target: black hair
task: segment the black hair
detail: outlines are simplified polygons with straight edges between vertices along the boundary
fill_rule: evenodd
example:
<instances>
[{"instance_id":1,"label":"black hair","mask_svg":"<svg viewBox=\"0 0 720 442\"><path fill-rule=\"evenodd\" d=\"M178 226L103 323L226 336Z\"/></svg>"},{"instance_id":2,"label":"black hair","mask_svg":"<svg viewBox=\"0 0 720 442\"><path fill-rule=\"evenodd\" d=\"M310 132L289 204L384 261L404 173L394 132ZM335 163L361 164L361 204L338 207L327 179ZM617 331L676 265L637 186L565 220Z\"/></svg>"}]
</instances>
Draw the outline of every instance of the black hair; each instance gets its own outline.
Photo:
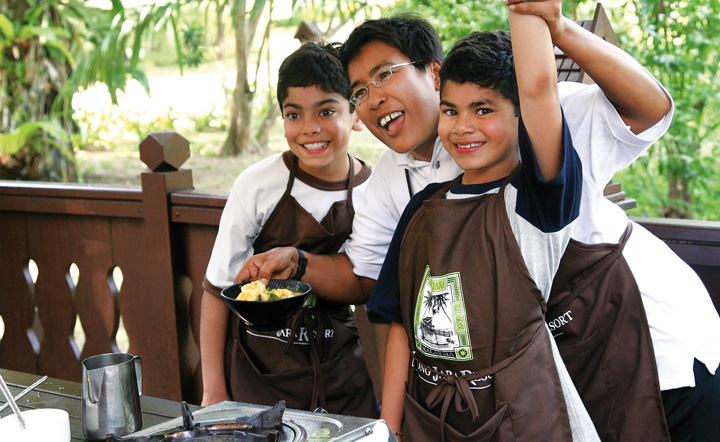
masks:
<instances>
[{"instance_id":1,"label":"black hair","mask_svg":"<svg viewBox=\"0 0 720 442\"><path fill-rule=\"evenodd\" d=\"M328 93L337 93L347 99L351 92L349 81L342 67L339 57L339 43L312 42L305 42L301 47L284 59L279 68L277 90L277 97L280 107L281 113L283 113L283 103L288 95L288 89L292 87L304 87L315 86ZM354 106L348 101L350 112L354 112Z\"/></svg>"},{"instance_id":2,"label":"black hair","mask_svg":"<svg viewBox=\"0 0 720 442\"><path fill-rule=\"evenodd\" d=\"M367 44L376 41L382 42L399 50L412 61L416 62L415 67L423 71L429 63L443 60L443 54L441 41L435 29L429 22L419 15L405 12L394 16L365 21L355 28L341 48L341 59L343 68L347 73L347 67L358 55Z\"/></svg>"},{"instance_id":3,"label":"black hair","mask_svg":"<svg viewBox=\"0 0 720 442\"><path fill-rule=\"evenodd\" d=\"M487 32L474 32L457 41L449 52L442 65L439 74L441 81L441 96L443 86L446 81L452 81L459 84L472 83L484 88L492 89L511 102L515 109L515 114L519 116L519 99L510 34L504 31L491 31Z\"/></svg>"}]
</instances>

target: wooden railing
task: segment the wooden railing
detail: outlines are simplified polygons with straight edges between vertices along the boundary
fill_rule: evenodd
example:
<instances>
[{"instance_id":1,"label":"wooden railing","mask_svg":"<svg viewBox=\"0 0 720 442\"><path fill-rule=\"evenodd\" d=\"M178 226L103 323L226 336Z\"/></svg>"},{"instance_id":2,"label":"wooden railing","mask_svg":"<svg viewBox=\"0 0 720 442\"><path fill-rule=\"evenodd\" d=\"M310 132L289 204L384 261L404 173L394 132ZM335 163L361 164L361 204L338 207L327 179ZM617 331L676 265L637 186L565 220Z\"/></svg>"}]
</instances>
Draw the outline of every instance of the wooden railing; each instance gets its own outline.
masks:
<instances>
[{"instance_id":1,"label":"wooden railing","mask_svg":"<svg viewBox=\"0 0 720 442\"><path fill-rule=\"evenodd\" d=\"M140 158L151 170L142 174L140 189L4 181L0 185L0 235L3 251L0 255L0 314L6 327L0 346L0 367L80 381L82 360L90 355L118 351L115 339L121 316L129 341L129 352L142 356L145 394L153 396L199 403L200 380L199 365L199 312L202 280L226 197L193 192L191 170L178 170L190 154L188 141L174 132L160 132L147 137L140 145ZM78 317L86 336L81 353L72 335ZM112 276L116 266L122 271L122 288L118 290ZM27 269L30 259L37 264L37 279L34 284ZM71 264L78 266L79 278L75 286L69 272Z\"/></svg>"},{"instance_id":2,"label":"wooden railing","mask_svg":"<svg viewBox=\"0 0 720 442\"><path fill-rule=\"evenodd\" d=\"M140 157L150 169L142 174L141 188L127 188L0 181L0 315L6 328L0 342L0 367L80 382L82 360L90 355L118 351L115 339L121 318L129 339L129 352L142 357L145 395L199 403L201 396L199 353L199 323L202 282L226 196L193 191L191 171L179 169L189 156L189 142L174 132L151 133L140 145ZM698 271L713 294L716 305L720 305L720 223L677 222L649 219L637 219L660 237L668 240L671 246ZM78 318L86 336L81 352L72 334ZM377 370L370 345L366 342L368 366L375 375ZM113 276L116 266L122 271L122 285L119 290ZM34 283L28 268L30 260L36 262L38 273ZM77 285L69 273L73 263L78 267ZM371 339L371 333L361 324L362 339Z\"/></svg>"}]
</instances>

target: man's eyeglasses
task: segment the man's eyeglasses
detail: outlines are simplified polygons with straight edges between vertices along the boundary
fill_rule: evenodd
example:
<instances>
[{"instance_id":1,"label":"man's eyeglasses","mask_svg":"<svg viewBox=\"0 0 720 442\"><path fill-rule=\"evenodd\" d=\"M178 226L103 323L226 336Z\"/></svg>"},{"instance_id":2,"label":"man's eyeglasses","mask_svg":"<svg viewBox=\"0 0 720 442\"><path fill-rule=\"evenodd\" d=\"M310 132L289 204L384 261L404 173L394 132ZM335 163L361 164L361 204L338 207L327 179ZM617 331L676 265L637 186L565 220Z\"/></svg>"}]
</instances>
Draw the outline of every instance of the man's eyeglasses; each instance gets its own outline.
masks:
<instances>
[{"instance_id":1,"label":"man's eyeglasses","mask_svg":"<svg viewBox=\"0 0 720 442\"><path fill-rule=\"evenodd\" d=\"M368 83L363 87L352 93L349 101L355 106L357 106L366 100L369 94L368 86L372 83L375 87L379 87L385 84L390 78L397 68L417 63L422 60L417 61L409 62L393 65L382 69L376 72Z\"/></svg>"}]
</instances>

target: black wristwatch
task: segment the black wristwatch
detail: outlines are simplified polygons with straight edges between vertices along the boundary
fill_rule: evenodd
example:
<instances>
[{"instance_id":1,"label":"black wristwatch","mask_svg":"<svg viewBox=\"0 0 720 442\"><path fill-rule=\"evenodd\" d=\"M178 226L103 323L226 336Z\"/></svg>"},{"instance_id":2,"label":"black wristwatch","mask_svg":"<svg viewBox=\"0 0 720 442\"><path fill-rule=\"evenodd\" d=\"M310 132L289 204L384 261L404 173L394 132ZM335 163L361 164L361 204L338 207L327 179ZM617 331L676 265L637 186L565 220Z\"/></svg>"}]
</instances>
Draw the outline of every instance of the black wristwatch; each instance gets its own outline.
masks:
<instances>
[{"instance_id":1,"label":"black wristwatch","mask_svg":"<svg viewBox=\"0 0 720 442\"><path fill-rule=\"evenodd\" d=\"M296 248L299 256L298 261L298 267L295 274L292 278L294 280L301 280L305 273L306 267L308 261L303 252L303 251L298 248Z\"/></svg>"}]
</instances>

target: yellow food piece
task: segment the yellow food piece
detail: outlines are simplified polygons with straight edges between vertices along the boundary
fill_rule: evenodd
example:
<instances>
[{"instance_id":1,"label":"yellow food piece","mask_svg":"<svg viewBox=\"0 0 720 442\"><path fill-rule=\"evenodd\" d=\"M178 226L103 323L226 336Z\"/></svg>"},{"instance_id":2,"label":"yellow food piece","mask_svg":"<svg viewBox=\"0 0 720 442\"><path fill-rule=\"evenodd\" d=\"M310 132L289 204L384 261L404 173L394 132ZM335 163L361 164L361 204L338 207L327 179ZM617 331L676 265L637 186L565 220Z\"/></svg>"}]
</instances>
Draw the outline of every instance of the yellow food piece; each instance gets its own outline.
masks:
<instances>
[{"instance_id":1,"label":"yellow food piece","mask_svg":"<svg viewBox=\"0 0 720 442\"><path fill-rule=\"evenodd\" d=\"M275 293L278 298L283 299L292 297L296 296L300 294L299 292L293 292L287 289L273 289L275 290L271 290L268 292Z\"/></svg>"},{"instance_id":2,"label":"yellow food piece","mask_svg":"<svg viewBox=\"0 0 720 442\"><path fill-rule=\"evenodd\" d=\"M245 301L256 301L259 296L266 291L266 287L259 279L250 283L246 284L242 287L241 292L235 299Z\"/></svg>"},{"instance_id":3,"label":"yellow food piece","mask_svg":"<svg viewBox=\"0 0 720 442\"><path fill-rule=\"evenodd\" d=\"M275 299L270 295L274 294L278 299L284 299L296 296L300 294L299 292L293 292L287 289L279 289L267 290L265 285L260 280L256 280L243 286L240 293L236 299L243 301L267 301Z\"/></svg>"},{"instance_id":4,"label":"yellow food piece","mask_svg":"<svg viewBox=\"0 0 720 442\"><path fill-rule=\"evenodd\" d=\"M236 299L238 300L245 301L253 301L257 300L257 295L253 294L249 292L241 292Z\"/></svg>"}]
</instances>

